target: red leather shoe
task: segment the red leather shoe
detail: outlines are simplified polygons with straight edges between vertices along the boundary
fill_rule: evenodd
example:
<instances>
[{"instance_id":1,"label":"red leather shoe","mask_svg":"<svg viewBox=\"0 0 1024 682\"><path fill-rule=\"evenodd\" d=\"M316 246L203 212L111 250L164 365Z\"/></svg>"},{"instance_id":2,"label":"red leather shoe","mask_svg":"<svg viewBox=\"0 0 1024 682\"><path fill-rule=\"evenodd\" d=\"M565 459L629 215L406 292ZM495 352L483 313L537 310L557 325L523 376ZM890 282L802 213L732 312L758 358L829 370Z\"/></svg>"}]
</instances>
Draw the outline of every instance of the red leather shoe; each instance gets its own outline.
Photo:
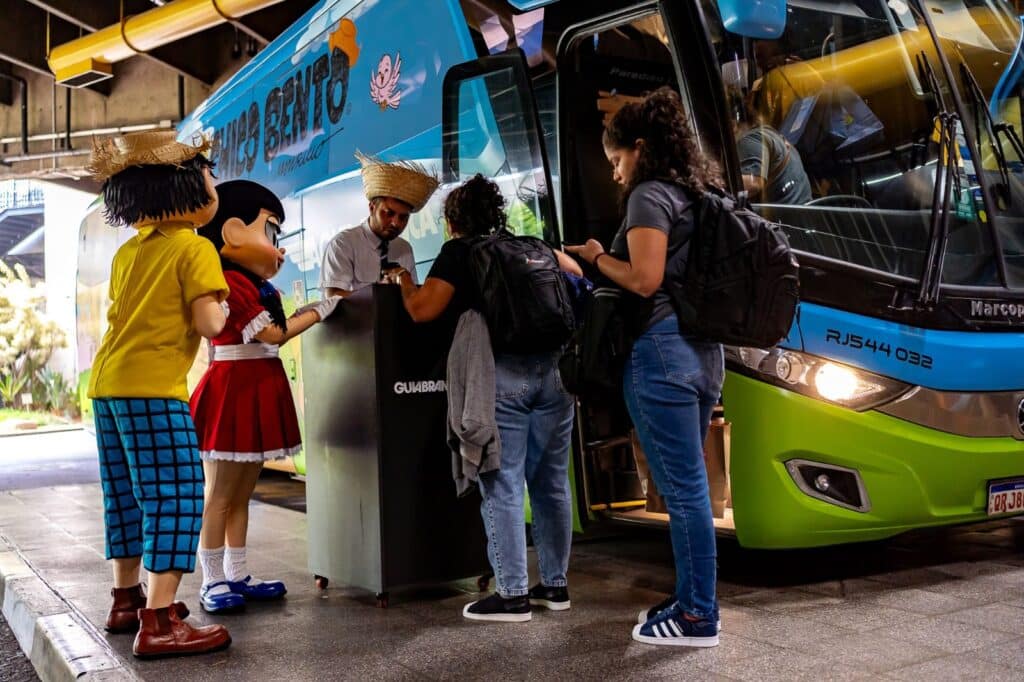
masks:
<instances>
[{"instance_id":1,"label":"red leather shoe","mask_svg":"<svg viewBox=\"0 0 1024 682\"><path fill-rule=\"evenodd\" d=\"M146 597L140 584L129 588L112 588L111 593L113 603L106 619L105 629L112 633L120 633L135 632L139 629L138 610L146 607ZM187 618L190 612L187 606L183 602L177 601L171 605L181 620Z\"/></svg>"},{"instance_id":2,"label":"red leather shoe","mask_svg":"<svg viewBox=\"0 0 1024 682\"><path fill-rule=\"evenodd\" d=\"M133 653L138 658L155 658L210 653L227 648L231 642L231 638L226 628L220 624L196 628L180 620L175 610L170 608L152 609L141 608L138 612L140 627L133 644Z\"/></svg>"}]
</instances>

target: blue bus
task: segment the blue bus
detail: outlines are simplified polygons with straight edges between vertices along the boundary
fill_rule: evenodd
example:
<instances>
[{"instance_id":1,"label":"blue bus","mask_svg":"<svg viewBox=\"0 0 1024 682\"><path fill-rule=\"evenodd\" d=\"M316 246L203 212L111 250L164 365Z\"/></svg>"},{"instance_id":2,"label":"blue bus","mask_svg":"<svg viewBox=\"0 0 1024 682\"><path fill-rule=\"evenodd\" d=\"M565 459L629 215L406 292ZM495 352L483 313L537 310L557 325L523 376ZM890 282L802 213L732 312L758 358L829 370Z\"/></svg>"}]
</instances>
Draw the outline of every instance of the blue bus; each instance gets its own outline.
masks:
<instances>
[{"instance_id":1,"label":"blue bus","mask_svg":"<svg viewBox=\"0 0 1024 682\"><path fill-rule=\"evenodd\" d=\"M723 401L732 432L725 509L715 523L747 547L804 547L884 538L914 528L979 521L1024 512L1024 146L1021 141L1022 25L1009 3L998 0L768 0L754 4L729 0L429 0L322 0L179 124L182 140L201 134L214 138L218 176L261 181L284 199L287 263L275 281L290 308L316 298L323 247L339 230L362 221L367 211L355 152L420 162L439 173L447 187L479 171L497 181L507 196L512 226L558 244L611 239L619 223L617 192L599 142L603 123L621 104L665 84L679 91L705 151L718 162L732 191L743 189L739 144L752 127L772 127L802 159L812 198L796 206L761 195L754 208L784 226L801 264L801 306L789 336L776 349L729 348ZM644 508L621 402L580 395L572 475L581 518L664 526L668 516ZM87 337L100 327L103 304L95 300L116 239L101 236L96 214L83 223L80 291L93 298L79 308ZM407 229L422 278L442 243L441 191ZM300 412L303 406L301 347L282 348Z\"/></svg>"}]
</instances>

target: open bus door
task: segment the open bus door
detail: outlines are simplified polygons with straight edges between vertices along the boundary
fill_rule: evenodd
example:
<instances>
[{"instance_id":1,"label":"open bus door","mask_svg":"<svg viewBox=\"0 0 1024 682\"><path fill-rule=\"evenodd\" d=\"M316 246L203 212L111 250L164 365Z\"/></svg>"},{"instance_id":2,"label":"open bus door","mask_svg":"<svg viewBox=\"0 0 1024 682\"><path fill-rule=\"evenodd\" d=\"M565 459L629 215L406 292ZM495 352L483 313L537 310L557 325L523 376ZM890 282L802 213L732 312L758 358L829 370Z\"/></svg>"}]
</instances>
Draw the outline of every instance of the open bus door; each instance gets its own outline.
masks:
<instances>
[{"instance_id":1,"label":"open bus door","mask_svg":"<svg viewBox=\"0 0 1024 682\"><path fill-rule=\"evenodd\" d=\"M557 248L560 244L554 199L557 189L553 183L539 115L524 55L520 50L513 50L453 66L447 73L443 84L442 147L443 184L448 188L479 173L497 183L505 197L510 229L515 233L542 237ZM587 515L577 476L579 462L574 460L569 466L577 504L574 510L574 527L579 530Z\"/></svg>"}]
</instances>

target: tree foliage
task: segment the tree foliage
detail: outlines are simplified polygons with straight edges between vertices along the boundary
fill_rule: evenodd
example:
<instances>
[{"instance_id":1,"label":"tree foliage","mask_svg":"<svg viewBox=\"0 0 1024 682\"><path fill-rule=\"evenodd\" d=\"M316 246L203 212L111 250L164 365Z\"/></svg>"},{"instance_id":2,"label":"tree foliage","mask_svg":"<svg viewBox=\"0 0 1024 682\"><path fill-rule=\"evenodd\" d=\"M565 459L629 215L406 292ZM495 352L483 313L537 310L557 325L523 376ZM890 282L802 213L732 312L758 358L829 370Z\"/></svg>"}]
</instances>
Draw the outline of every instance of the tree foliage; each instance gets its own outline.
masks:
<instances>
[{"instance_id":1,"label":"tree foliage","mask_svg":"<svg viewBox=\"0 0 1024 682\"><path fill-rule=\"evenodd\" d=\"M6 384L6 388L29 384L34 380L37 370L45 365L55 350L66 345L65 332L45 314L45 289L42 282L33 283L22 265L17 264L12 268L0 260L0 383Z\"/></svg>"}]
</instances>

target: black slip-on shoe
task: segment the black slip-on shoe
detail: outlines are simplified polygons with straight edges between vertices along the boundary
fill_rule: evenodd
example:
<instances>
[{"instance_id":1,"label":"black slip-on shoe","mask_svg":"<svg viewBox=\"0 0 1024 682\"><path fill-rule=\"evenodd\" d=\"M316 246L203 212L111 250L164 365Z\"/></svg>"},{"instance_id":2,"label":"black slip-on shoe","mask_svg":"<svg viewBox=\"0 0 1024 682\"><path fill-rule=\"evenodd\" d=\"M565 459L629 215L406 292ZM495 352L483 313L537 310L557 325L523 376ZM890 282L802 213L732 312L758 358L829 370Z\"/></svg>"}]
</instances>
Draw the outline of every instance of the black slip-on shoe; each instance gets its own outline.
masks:
<instances>
[{"instance_id":1,"label":"black slip-on shoe","mask_svg":"<svg viewBox=\"0 0 1024 682\"><path fill-rule=\"evenodd\" d=\"M570 609L571 605L567 587L563 586L559 587L549 587L542 584L538 584L531 589L528 594L529 602L532 606L543 607L548 609L557 611Z\"/></svg>"},{"instance_id":2,"label":"black slip-on shoe","mask_svg":"<svg viewBox=\"0 0 1024 682\"><path fill-rule=\"evenodd\" d=\"M510 598L504 598L497 592L488 597L466 605L463 610L464 617L471 620L498 622L523 622L531 620L531 605L527 595Z\"/></svg>"}]
</instances>

